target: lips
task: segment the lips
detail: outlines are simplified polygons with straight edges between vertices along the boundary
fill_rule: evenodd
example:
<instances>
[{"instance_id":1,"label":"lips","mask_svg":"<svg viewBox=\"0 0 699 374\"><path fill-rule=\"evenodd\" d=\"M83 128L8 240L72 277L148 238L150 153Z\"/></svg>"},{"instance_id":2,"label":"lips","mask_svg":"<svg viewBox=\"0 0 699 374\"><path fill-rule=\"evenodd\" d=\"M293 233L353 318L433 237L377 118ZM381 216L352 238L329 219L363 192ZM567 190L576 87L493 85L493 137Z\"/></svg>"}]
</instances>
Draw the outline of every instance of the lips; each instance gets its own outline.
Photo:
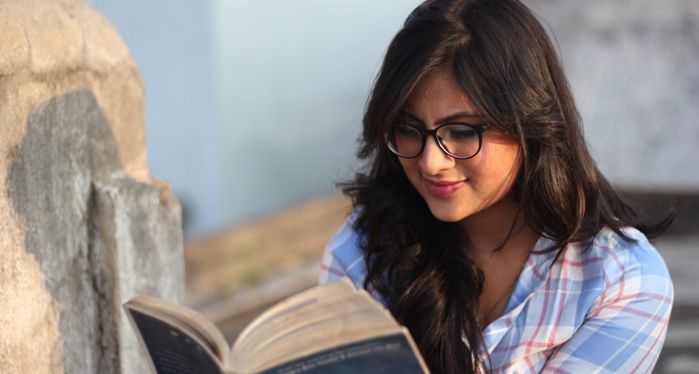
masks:
<instances>
[{"instance_id":1,"label":"lips","mask_svg":"<svg viewBox=\"0 0 699 374\"><path fill-rule=\"evenodd\" d=\"M465 181L448 182L449 181L434 181L425 179L425 185L430 194L436 197L441 198L445 198L450 196L464 186Z\"/></svg>"}]
</instances>

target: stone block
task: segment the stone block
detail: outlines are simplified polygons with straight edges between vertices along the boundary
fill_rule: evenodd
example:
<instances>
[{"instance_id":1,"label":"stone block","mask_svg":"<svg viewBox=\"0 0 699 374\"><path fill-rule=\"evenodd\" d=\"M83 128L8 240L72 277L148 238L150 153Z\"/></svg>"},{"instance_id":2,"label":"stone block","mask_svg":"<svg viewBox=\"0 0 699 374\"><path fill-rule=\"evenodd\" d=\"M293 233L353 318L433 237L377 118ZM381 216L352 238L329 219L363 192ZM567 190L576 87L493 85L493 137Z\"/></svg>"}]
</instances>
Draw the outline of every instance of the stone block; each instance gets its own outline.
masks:
<instances>
[{"instance_id":1,"label":"stone block","mask_svg":"<svg viewBox=\"0 0 699 374\"><path fill-rule=\"evenodd\" d=\"M184 273L180 208L166 184L152 179L148 174L145 144L143 85L134 63L117 34L103 17L76 0L9 0L0 2L0 94L0 237L0 373L145 373L146 363L120 305L137 292L150 293L177 302L183 299Z\"/></svg>"},{"instance_id":2,"label":"stone block","mask_svg":"<svg viewBox=\"0 0 699 374\"><path fill-rule=\"evenodd\" d=\"M79 69L84 60L84 46L81 28L72 16L70 9L80 5L67 1L55 1L43 2L39 0L24 0L21 6L14 7L14 13L18 21L23 25L30 51L30 69L36 74L44 74L54 71L73 71Z\"/></svg>"},{"instance_id":3,"label":"stone block","mask_svg":"<svg viewBox=\"0 0 699 374\"><path fill-rule=\"evenodd\" d=\"M0 75L7 75L25 67L37 74L46 74L59 71L66 72L84 69L106 73L121 63L134 64L127 48L114 28L103 16L93 9L85 6L76 0L49 1L33 0L5 0L0 6L0 25L2 29L0 36L0 48L4 53L0 63Z\"/></svg>"},{"instance_id":4,"label":"stone block","mask_svg":"<svg viewBox=\"0 0 699 374\"><path fill-rule=\"evenodd\" d=\"M14 155L6 180L6 193L14 212L26 228L22 247L36 259L38 274L51 301L47 310L59 333L49 345L55 353L51 367L61 367L65 373L91 372L110 373L125 372L132 373L141 372L144 364L131 329L126 323L120 305L137 292L144 292L179 301L182 297L184 271L179 208L161 187L136 181L124 173L112 131L94 96L88 91L76 91L56 97L38 108L29 118L24 136ZM23 350L21 333L17 332L19 349ZM36 323L43 326L43 319L37 319Z\"/></svg>"},{"instance_id":5,"label":"stone block","mask_svg":"<svg viewBox=\"0 0 699 374\"><path fill-rule=\"evenodd\" d=\"M84 45L84 63L86 69L95 71L106 72L121 63L134 64L127 48L116 31L103 15L88 7L83 7L76 15L75 21L81 25Z\"/></svg>"},{"instance_id":6,"label":"stone block","mask_svg":"<svg viewBox=\"0 0 699 374\"><path fill-rule=\"evenodd\" d=\"M23 29L17 21L12 13L5 10L6 4L0 3L0 26L2 30L0 33L0 51L2 51L2 58L0 58L0 76L9 75L22 68L28 66L29 62L29 46L27 38Z\"/></svg>"}]
</instances>

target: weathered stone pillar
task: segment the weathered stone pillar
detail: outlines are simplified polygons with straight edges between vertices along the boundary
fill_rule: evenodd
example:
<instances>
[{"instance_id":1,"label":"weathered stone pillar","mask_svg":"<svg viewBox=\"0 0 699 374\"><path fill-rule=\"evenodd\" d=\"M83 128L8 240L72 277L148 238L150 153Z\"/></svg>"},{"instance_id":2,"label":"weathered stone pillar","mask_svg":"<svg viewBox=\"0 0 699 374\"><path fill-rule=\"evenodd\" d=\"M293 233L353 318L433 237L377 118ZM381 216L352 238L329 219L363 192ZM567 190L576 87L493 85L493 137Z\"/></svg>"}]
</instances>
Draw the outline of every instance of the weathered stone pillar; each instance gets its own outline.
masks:
<instances>
[{"instance_id":1,"label":"weathered stone pillar","mask_svg":"<svg viewBox=\"0 0 699 374\"><path fill-rule=\"evenodd\" d=\"M0 5L0 373L145 373L145 365L133 334L120 305L136 292L146 292L177 301L182 299L184 274L179 206L167 186L150 178L147 167L144 124L144 90L136 67L122 41L104 17L76 0L1 0Z\"/></svg>"}]
</instances>

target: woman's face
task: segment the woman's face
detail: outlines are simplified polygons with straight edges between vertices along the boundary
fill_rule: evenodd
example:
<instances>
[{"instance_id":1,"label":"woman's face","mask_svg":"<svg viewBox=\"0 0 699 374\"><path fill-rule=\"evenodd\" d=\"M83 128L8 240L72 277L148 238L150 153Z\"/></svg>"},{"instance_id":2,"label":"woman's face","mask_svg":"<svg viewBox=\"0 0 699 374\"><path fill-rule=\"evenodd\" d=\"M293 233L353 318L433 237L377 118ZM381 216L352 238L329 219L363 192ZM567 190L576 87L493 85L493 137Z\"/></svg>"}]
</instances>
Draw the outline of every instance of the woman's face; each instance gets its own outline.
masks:
<instances>
[{"instance_id":1,"label":"woman's face","mask_svg":"<svg viewBox=\"0 0 699 374\"><path fill-rule=\"evenodd\" d=\"M399 158L402 168L413 186L425 200L431 212L437 219L448 222L455 222L486 215L487 211L509 193L516 178L521 164L520 147L515 138L492 128L483 133L482 147L476 156L469 159L456 159L444 153L436 143L433 137L428 137L422 153L414 158ZM429 129L433 129L445 122L457 122L467 124L484 124L484 120L464 91L460 89L450 72L441 68L430 73L421 80L408 99L405 116L409 123Z\"/></svg>"}]
</instances>

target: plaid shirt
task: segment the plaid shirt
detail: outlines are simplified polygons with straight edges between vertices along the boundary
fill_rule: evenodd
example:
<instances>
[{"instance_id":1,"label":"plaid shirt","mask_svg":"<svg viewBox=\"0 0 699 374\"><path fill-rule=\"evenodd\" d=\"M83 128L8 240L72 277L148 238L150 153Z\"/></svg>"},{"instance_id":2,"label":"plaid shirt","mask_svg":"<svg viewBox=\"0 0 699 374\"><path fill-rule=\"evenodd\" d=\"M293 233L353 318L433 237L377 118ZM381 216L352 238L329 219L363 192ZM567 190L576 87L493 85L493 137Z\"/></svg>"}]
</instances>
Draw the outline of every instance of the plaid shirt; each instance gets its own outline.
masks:
<instances>
[{"instance_id":1,"label":"plaid shirt","mask_svg":"<svg viewBox=\"0 0 699 374\"><path fill-rule=\"evenodd\" d=\"M673 299L673 287L666 265L657 251L637 229L625 228L624 233L638 241L634 243L625 242L611 230L604 228L597 234L590 249L584 250L576 243L570 244L552 265L555 253L531 254L525 264L503 315L488 325L483 332L484 346L482 354L484 371L496 373L647 373L652 371L664 342ZM347 275L358 288L362 288L366 273L366 266L362 252L358 245L358 234L351 228L351 218L333 237L326 248L321 267L320 283L325 283ZM545 248L552 243L543 237L536 243L536 250ZM374 292L369 292L386 306L386 300Z\"/></svg>"}]
</instances>

